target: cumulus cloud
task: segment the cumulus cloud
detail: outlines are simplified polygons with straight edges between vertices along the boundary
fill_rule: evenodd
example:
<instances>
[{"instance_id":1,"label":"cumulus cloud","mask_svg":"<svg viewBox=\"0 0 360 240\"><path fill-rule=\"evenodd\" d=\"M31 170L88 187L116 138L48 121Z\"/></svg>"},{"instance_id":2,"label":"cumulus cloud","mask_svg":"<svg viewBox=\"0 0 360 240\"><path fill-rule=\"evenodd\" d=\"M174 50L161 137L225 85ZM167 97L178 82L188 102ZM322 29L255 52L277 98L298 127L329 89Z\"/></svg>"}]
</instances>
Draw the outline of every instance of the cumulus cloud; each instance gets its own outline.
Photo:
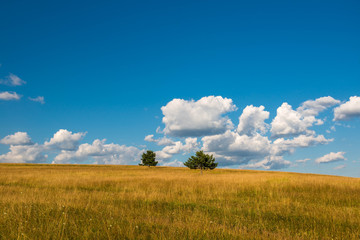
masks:
<instances>
[{"instance_id":1,"label":"cumulus cloud","mask_svg":"<svg viewBox=\"0 0 360 240\"><path fill-rule=\"evenodd\" d=\"M183 151L187 153L189 153L195 150L198 150L199 146L199 143L197 142L197 138L195 138L189 137L185 139L185 143L182 148L182 152Z\"/></svg>"},{"instance_id":2,"label":"cumulus cloud","mask_svg":"<svg viewBox=\"0 0 360 240\"><path fill-rule=\"evenodd\" d=\"M0 100L10 101L11 100L19 100L21 97L21 95L20 95L15 92L10 92L6 91L4 92L0 92Z\"/></svg>"},{"instance_id":3,"label":"cumulus cloud","mask_svg":"<svg viewBox=\"0 0 360 240\"><path fill-rule=\"evenodd\" d=\"M162 163L162 166L177 167L184 167L184 166L183 162L177 160L173 160L175 161L167 162Z\"/></svg>"},{"instance_id":4,"label":"cumulus cloud","mask_svg":"<svg viewBox=\"0 0 360 240\"><path fill-rule=\"evenodd\" d=\"M156 152L160 165L169 166L182 166L182 161L172 159L175 155L192 153L200 149L215 156L220 166L240 166L252 168L279 169L291 166L291 162L283 159L288 155L292 154L299 148L305 148L323 144L327 144L333 141L309 128L324 122L316 117L323 111L339 103L339 101L329 96L303 102L295 111L289 103L283 103L277 110L277 114L269 126L265 121L270 117L264 106L257 107L252 105L246 106L239 117L239 123L236 130L226 114L237 109L231 99L220 97L208 96L196 101L192 100L174 99L162 107L164 130L157 129L156 137L152 134L145 137L145 141L152 142L163 147ZM136 164L140 161L142 150L136 147L108 143L104 140L97 139L90 143L79 144L86 133L74 133L65 129L60 129L52 138L41 145L32 143L30 137L24 132L20 132L7 136L0 140L1 143L10 145L10 151L0 156L0 162L39 162L46 161L48 153L55 156L53 163L74 163L91 162L101 164ZM349 101L334 109L334 119L341 120L355 116L353 109L358 97L351 97ZM314 161L321 163L345 160L344 152L328 154ZM294 161L298 163L309 161L311 159L303 159ZM201 136L200 143L195 136Z\"/></svg>"},{"instance_id":5,"label":"cumulus cloud","mask_svg":"<svg viewBox=\"0 0 360 240\"><path fill-rule=\"evenodd\" d=\"M360 97L357 96L353 96L348 99L350 100L342 104L334 109L334 121L341 120L347 120L356 117L360 117Z\"/></svg>"},{"instance_id":6,"label":"cumulus cloud","mask_svg":"<svg viewBox=\"0 0 360 240\"><path fill-rule=\"evenodd\" d=\"M276 170L286 168L290 166L291 166L291 162L286 160L284 160L282 156L268 156L270 157L266 157L264 160L257 162L248 164L243 167L248 168L260 168L268 170Z\"/></svg>"},{"instance_id":7,"label":"cumulus cloud","mask_svg":"<svg viewBox=\"0 0 360 240\"><path fill-rule=\"evenodd\" d=\"M300 135L300 136L290 139L284 140L283 144L289 145L293 147L306 147L313 146L319 144L326 144L333 141L333 139L327 139L322 135L314 136L316 135ZM276 141L279 140L278 138Z\"/></svg>"},{"instance_id":8,"label":"cumulus cloud","mask_svg":"<svg viewBox=\"0 0 360 240\"><path fill-rule=\"evenodd\" d=\"M326 144L334 140L332 139L327 139L322 135L314 136L316 135L302 135L288 139L281 138L271 141L265 136L258 134L251 136L245 135L241 135L233 131L227 131L226 133L212 136L207 136L202 138L203 147L202 148L205 152L213 154L222 166L233 166L247 164L246 167L254 168L275 169L283 168L289 166L289 162L282 159L285 154L293 154L297 148L305 148L317 145Z\"/></svg>"},{"instance_id":9,"label":"cumulus cloud","mask_svg":"<svg viewBox=\"0 0 360 240\"><path fill-rule=\"evenodd\" d=\"M332 152L330 153L325 155L321 157L316 159L315 162L318 163L326 163L335 162L345 160L347 159L344 156L345 152Z\"/></svg>"},{"instance_id":10,"label":"cumulus cloud","mask_svg":"<svg viewBox=\"0 0 360 240\"><path fill-rule=\"evenodd\" d=\"M303 102L295 111L289 103L283 103L277 110L277 114L271 124L271 134L276 140L270 140L266 134L270 126L265 122L270 116L263 105L258 107L251 105L245 107L239 118L239 124L234 131L231 122L224 114L237 109L230 99L210 96L202 98L198 101L187 101L180 99L174 99L162 108L165 126L163 133L178 137L189 136L201 136L202 150L215 156L221 166L234 166L243 165L251 167L261 167L267 169L278 169L290 166L290 162L283 159L284 155L294 153L297 148L304 148L329 143L334 139L328 139L321 135L316 135L315 131L308 129L314 125L324 124L322 120L315 117L321 112L339 103L339 101L329 96ZM145 137L146 141L159 143L163 138L168 144L161 150L156 152L159 159L169 160L174 155L184 151L184 146L190 144L184 144L180 141L173 141L167 137L156 139L151 134ZM196 147L200 147L195 139ZM309 161L305 159L300 161Z\"/></svg>"},{"instance_id":11,"label":"cumulus cloud","mask_svg":"<svg viewBox=\"0 0 360 240\"><path fill-rule=\"evenodd\" d=\"M62 150L61 153L56 156L53 163L69 163L72 161L84 161L90 158L95 160L95 163L102 164L133 164L140 161L140 156L143 151L135 147L115 144L113 143L107 144L105 139L101 140L97 139L91 144L85 143L80 145L76 151L66 150Z\"/></svg>"},{"instance_id":12,"label":"cumulus cloud","mask_svg":"<svg viewBox=\"0 0 360 240\"><path fill-rule=\"evenodd\" d=\"M157 159L158 158L162 160L170 159L173 155L183 153L190 153L190 152L198 150L199 146L199 143L197 142L197 138L192 138L190 137L185 139L185 144L180 141L173 142L175 143L174 144L167 146L166 146L161 150L156 152Z\"/></svg>"},{"instance_id":13,"label":"cumulus cloud","mask_svg":"<svg viewBox=\"0 0 360 240\"><path fill-rule=\"evenodd\" d=\"M297 110L298 112L304 116L316 116L321 112L331 107L340 103L340 101L335 99L330 96L326 96L328 97L324 97L318 98L314 100L310 100L306 101L303 103L301 105Z\"/></svg>"},{"instance_id":14,"label":"cumulus cloud","mask_svg":"<svg viewBox=\"0 0 360 240\"><path fill-rule=\"evenodd\" d=\"M237 162L237 164L246 163L253 159L258 159L266 156L270 153L271 147L271 143L267 137L256 134L252 136L245 135L241 135L235 132L229 130L223 134L216 135L212 136L207 136L202 138L203 145L202 149L206 152L216 153L217 156L222 157L229 161L233 161L235 166Z\"/></svg>"},{"instance_id":15,"label":"cumulus cloud","mask_svg":"<svg viewBox=\"0 0 360 240\"><path fill-rule=\"evenodd\" d=\"M48 156L47 155L43 153L44 149L42 145L36 144L32 144L34 145L12 145L10 146L10 150L7 154L0 155L0 162L5 163L39 163L44 162L46 161Z\"/></svg>"},{"instance_id":16,"label":"cumulus cloud","mask_svg":"<svg viewBox=\"0 0 360 240\"><path fill-rule=\"evenodd\" d=\"M53 147L65 150L72 150L76 149L82 137L86 135L86 133L72 133L72 132L65 129L59 129L54 135L50 140L50 141L44 143L45 146L49 147Z\"/></svg>"},{"instance_id":17,"label":"cumulus cloud","mask_svg":"<svg viewBox=\"0 0 360 240\"><path fill-rule=\"evenodd\" d=\"M267 129L267 125L264 121L269 118L269 112L265 111L264 112L265 106L255 107L252 105L246 107L243 111L243 112L239 118L239 124L237 130L238 134L245 134L250 136L255 134L258 132L262 133L262 134L266 133Z\"/></svg>"},{"instance_id":18,"label":"cumulus cloud","mask_svg":"<svg viewBox=\"0 0 360 240\"><path fill-rule=\"evenodd\" d=\"M155 138L154 140L154 135L153 134L145 136L144 140L150 142L156 142Z\"/></svg>"},{"instance_id":19,"label":"cumulus cloud","mask_svg":"<svg viewBox=\"0 0 360 240\"><path fill-rule=\"evenodd\" d=\"M189 101L181 99L174 99L164 106L161 109L164 116L162 120L165 125L164 132L166 134L179 137L194 137L218 134L224 132L228 129L233 129L233 124L229 118L223 115L229 112L236 110L236 106L233 104L232 99L224 98L220 96L207 96L209 97L204 97L197 101L191 100Z\"/></svg>"},{"instance_id":20,"label":"cumulus cloud","mask_svg":"<svg viewBox=\"0 0 360 240\"><path fill-rule=\"evenodd\" d=\"M226 131L225 133L212 136L206 136L202 138L203 145L202 149L206 152L212 153L218 158L221 165L230 165L247 164L246 167L254 168L275 169L284 168L290 166L290 162L282 159L285 154L292 154L298 148L305 148L322 144L326 144L334 140L332 139L327 139L322 135L315 135L314 131L308 131L307 127L311 125L315 120L312 118L307 120L299 113L291 109L291 105L283 104L287 114L280 113L276 117L282 117L287 124L286 126L304 126L303 129L292 132L293 134L298 133L293 138L278 138L271 142L267 136L262 135L266 131L266 127L264 120L268 118L268 113L264 111L263 107L256 108L252 106L245 109L239 121L245 120L246 124L239 124L237 131ZM287 134L292 131L286 131ZM291 127L292 130L297 128ZM308 125L306 121L310 121ZM290 120L295 119L294 122ZM275 125L277 124L275 120ZM300 134L302 132L305 134Z\"/></svg>"},{"instance_id":21,"label":"cumulus cloud","mask_svg":"<svg viewBox=\"0 0 360 240\"><path fill-rule=\"evenodd\" d=\"M45 104L45 101L43 96L39 96L34 98L29 97L29 100L36 102L38 102L42 104Z\"/></svg>"},{"instance_id":22,"label":"cumulus cloud","mask_svg":"<svg viewBox=\"0 0 360 240\"><path fill-rule=\"evenodd\" d=\"M8 153L0 155L0 162L13 163L38 163L45 162L48 158L48 154L57 154L52 163L80 163L84 161L91 161L98 164L135 164L139 162L143 151L135 147L115 144L114 143L106 144L104 140L95 139L92 144L86 143L79 145L79 142L86 133L73 133L70 131L64 129L60 129L49 141L44 143L45 144L32 143L30 137L24 132L18 132L7 136L0 140L1 143L10 145L10 150ZM184 145L188 145L192 142L190 141ZM186 150L186 146L182 147Z\"/></svg>"},{"instance_id":23,"label":"cumulus cloud","mask_svg":"<svg viewBox=\"0 0 360 240\"><path fill-rule=\"evenodd\" d=\"M308 129L314 125L323 125L323 120L315 118L319 113L341 102L329 96L325 97L322 97L314 100L309 100L304 102L295 110L292 109L292 106L287 103L283 103L277 110L277 115L273 120L271 124L271 129L272 137L283 137L296 136L302 134L313 134L313 131Z\"/></svg>"},{"instance_id":24,"label":"cumulus cloud","mask_svg":"<svg viewBox=\"0 0 360 240\"><path fill-rule=\"evenodd\" d=\"M316 99L303 102L297 109L285 102L277 109L277 113L269 125L265 122L270 116L269 112L265 111L265 107L249 105L244 108L239 118L239 124L235 130L231 121L225 114L237 109L231 99L209 96L196 101L192 100L174 99L162 108L163 116L164 130L157 129L157 133L168 134L175 137L201 136L201 150L214 155L221 166L244 166L268 169L278 169L287 167L291 165L290 161L282 159L288 154L292 154L299 148L306 148L331 143L333 139L324 137L324 135L318 134L311 128L315 126L324 124L325 119L318 119L319 114L341 102L330 96L321 97ZM165 147L156 153L160 159L170 160L174 155L184 150L184 144L180 141L176 141L166 137L155 139L153 135L147 135L144 140L151 142L155 142L159 145L160 140L166 140ZM295 162L306 162L310 159L303 159ZM267 133L270 128L270 137Z\"/></svg>"},{"instance_id":25,"label":"cumulus cloud","mask_svg":"<svg viewBox=\"0 0 360 240\"><path fill-rule=\"evenodd\" d=\"M25 84L27 83L16 75L11 73L10 72L9 76L8 76L4 79L0 79L0 84L2 84L10 86L20 86Z\"/></svg>"},{"instance_id":26,"label":"cumulus cloud","mask_svg":"<svg viewBox=\"0 0 360 240\"><path fill-rule=\"evenodd\" d=\"M308 128L312 126L312 124L316 121L314 116L303 117L300 113L292 109L292 106L287 103L283 103L277 110L277 115L273 120L271 124L271 132L273 137L278 137L295 136L300 134L309 133Z\"/></svg>"},{"instance_id":27,"label":"cumulus cloud","mask_svg":"<svg viewBox=\"0 0 360 240\"><path fill-rule=\"evenodd\" d=\"M282 155L286 153L292 153L296 150L295 149L300 147L303 148L319 145L326 144L333 141L333 139L327 139L322 135L314 136L316 135L301 135L291 139L287 139L281 138L275 140L272 145L272 154L275 155Z\"/></svg>"},{"instance_id":28,"label":"cumulus cloud","mask_svg":"<svg viewBox=\"0 0 360 240\"><path fill-rule=\"evenodd\" d=\"M17 132L15 133L7 136L0 140L0 143L10 145L29 145L33 144L31 140L31 139L26 132Z\"/></svg>"},{"instance_id":29,"label":"cumulus cloud","mask_svg":"<svg viewBox=\"0 0 360 240\"><path fill-rule=\"evenodd\" d=\"M147 135L144 139L144 140L150 142L154 142L158 144L156 145L164 146L173 145L175 144L174 141L166 137L165 136L159 139L154 139L154 135L152 133L151 135Z\"/></svg>"}]
</instances>

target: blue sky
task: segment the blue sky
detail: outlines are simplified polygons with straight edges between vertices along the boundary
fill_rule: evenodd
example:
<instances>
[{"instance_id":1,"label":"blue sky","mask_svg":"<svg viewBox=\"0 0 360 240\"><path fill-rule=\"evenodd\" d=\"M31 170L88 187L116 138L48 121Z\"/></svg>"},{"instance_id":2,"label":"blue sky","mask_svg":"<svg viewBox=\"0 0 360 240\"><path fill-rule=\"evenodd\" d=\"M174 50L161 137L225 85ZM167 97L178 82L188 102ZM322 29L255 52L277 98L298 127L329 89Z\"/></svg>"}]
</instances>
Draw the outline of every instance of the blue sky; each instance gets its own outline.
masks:
<instances>
[{"instance_id":1,"label":"blue sky","mask_svg":"<svg viewBox=\"0 0 360 240\"><path fill-rule=\"evenodd\" d=\"M348 98L360 96L360 30L359 1L138 1L60 1L3 1L0 10L0 99L0 140L0 162L53 162L58 155L58 162L91 163L136 164L143 148L158 151L162 165L178 165L199 148L215 154L222 167L271 169L289 171L320 173L360 177L359 123L360 109L358 98ZM326 108L312 115L296 110L303 102L320 99L308 105L312 110L321 106ZM282 103L288 103L297 114L291 111L285 112L284 116L294 115L295 119L276 118L278 108L287 109ZM283 152L273 152L280 144L277 139L289 140ZM243 117L242 130L238 126L240 117L249 105L248 118ZM316 160L326 155L330 163L317 163ZM276 128L285 122L289 125L287 130ZM276 135L276 131L289 131L285 134ZM333 121L336 107L338 112L337 120ZM295 161L310 159L302 164ZM308 145L298 139L301 135ZM167 114L161 109L167 105ZM220 143L229 143L219 148Z\"/></svg>"}]
</instances>

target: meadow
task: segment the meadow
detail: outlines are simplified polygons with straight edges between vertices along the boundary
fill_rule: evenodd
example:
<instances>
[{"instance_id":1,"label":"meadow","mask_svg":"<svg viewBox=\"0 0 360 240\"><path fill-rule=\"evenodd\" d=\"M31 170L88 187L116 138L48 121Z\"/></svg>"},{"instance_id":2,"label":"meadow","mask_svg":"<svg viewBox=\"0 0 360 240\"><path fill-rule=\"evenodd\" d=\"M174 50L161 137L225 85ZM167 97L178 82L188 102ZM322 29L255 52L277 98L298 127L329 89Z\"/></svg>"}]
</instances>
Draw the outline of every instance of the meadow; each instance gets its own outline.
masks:
<instances>
[{"instance_id":1,"label":"meadow","mask_svg":"<svg viewBox=\"0 0 360 240\"><path fill-rule=\"evenodd\" d=\"M0 164L0 239L182 239L360 239L360 179L344 177L280 172L219 169L204 172L202 176L199 171L182 168L158 167L86 165L48 165Z\"/></svg>"}]
</instances>

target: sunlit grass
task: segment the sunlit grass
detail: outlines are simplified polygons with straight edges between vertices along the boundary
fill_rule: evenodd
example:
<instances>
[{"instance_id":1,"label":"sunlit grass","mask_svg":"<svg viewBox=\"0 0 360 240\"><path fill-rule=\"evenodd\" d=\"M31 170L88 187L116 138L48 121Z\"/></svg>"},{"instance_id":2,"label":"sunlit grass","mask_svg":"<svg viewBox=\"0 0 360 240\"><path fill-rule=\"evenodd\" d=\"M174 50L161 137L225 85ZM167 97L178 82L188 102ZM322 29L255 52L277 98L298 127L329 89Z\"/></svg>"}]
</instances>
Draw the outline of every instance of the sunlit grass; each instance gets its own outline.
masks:
<instances>
[{"instance_id":1,"label":"sunlit grass","mask_svg":"<svg viewBox=\"0 0 360 240\"><path fill-rule=\"evenodd\" d=\"M204 172L201 176L198 171L180 168L125 166L59 165L32 165L0 164L0 239L360 239L360 179L330 176L289 173L218 169Z\"/></svg>"}]
</instances>

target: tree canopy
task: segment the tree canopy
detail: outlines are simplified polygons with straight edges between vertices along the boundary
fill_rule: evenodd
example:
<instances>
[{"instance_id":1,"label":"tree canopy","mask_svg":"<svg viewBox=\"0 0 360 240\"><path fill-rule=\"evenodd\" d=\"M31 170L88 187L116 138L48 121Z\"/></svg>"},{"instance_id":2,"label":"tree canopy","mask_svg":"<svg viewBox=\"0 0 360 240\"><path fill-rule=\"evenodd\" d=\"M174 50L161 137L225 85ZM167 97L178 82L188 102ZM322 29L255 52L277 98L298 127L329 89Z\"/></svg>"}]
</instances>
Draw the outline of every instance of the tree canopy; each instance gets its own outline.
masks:
<instances>
[{"instance_id":1,"label":"tree canopy","mask_svg":"<svg viewBox=\"0 0 360 240\"><path fill-rule=\"evenodd\" d=\"M148 150L147 152L142 154L141 163L138 165L143 166L156 166L158 162L157 160L156 162L156 153L152 152L154 151Z\"/></svg>"},{"instance_id":2,"label":"tree canopy","mask_svg":"<svg viewBox=\"0 0 360 240\"><path fill-rule=\"evenodd\" d=\"M196 152L195 156L191 156L184 164L186 166L190 168L191 169L200 169L202 174L202 170L210 169L211 170L216 168L218 164L219 163L215 163L215 159L213 156L213 155L206 154L202 151L197 151L199 152Z\"/></svg>"}]
</instances>

